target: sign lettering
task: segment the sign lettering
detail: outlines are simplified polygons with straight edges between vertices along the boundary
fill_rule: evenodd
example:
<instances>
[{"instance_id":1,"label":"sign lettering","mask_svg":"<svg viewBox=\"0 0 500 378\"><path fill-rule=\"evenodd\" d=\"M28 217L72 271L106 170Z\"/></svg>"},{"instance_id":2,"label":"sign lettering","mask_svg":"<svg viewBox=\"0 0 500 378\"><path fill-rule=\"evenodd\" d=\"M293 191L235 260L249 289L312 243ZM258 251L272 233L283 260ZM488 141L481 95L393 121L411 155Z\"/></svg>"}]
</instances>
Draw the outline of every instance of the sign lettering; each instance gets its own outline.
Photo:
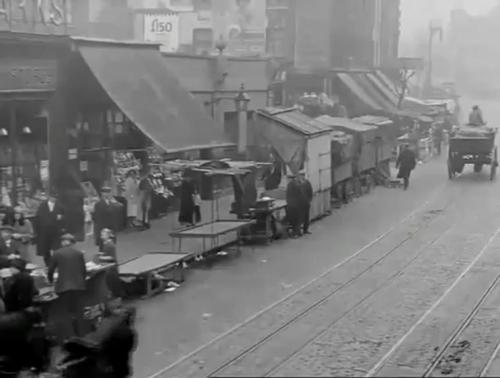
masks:
<instances>
[{"instance_id":1,"label":"sign lettering","mask_svg":"<svg viewBox=\"0 0 500 378\"><path fill-rule=\"evenodd\" d=\"M67 25L69 17L68 10L69 12L68 3L73 0L0 0L0 30L6 30L21 32L47 33L52 34L64 34L67 30L62 26Z\"/></svg>"},{"instance_id":2,"label":"sign lettering","mask_svg":"<svg viewBox=\"0 0 500 378\"><path fill-rule=\"evenodd\" d=\"M162 45L162 50L165 51L176 52L179 46L179 16L175 14L146 14L144 17L144 41L156 42Z\"/></svg>"},{"instance_id":3,"label":"sign lettering","mask_svg":"<svg viewBox=\"0 0 500 378\"><path fill-rule=\"evenodd\" d=\"M52 61L37 60L29 61L23 61L16 63L12 61L4 61L0 60L0 90L4 91L29 89L34 90L54 90L56 85L57 71L57 67L56 62Z\"/></svg>"}]
</instances>

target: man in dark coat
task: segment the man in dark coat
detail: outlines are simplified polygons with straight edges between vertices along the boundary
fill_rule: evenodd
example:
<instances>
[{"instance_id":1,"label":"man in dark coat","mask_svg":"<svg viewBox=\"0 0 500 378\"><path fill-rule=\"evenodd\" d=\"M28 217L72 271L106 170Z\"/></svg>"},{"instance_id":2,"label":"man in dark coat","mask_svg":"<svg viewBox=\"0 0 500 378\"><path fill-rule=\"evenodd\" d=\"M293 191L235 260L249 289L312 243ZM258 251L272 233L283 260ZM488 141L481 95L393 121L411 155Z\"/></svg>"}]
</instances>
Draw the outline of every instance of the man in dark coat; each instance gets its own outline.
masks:
<instances>
[{"instance_id":1,"label":"man in dark coat","mask_svg":"<svg viewBox=\"0 0 500 378\"><path fill-rule=\"evenodd\" d=\"M30 307L33 306L34 297L37 293L33 277L26 270L26 261L19 259L11 260L11 270L13 273L12 277L7 281L5 297L5 305L7 312L14 312L21 311Z\"/></svg>"},{"instance_id":2,"label":"man in dark coat","mask_svg":"<svg viewBox=\"0 0 500 378\"><path fill-rule=\"evenodd\" d=\"M50 193L46 200L41 203L39 207L36 215L34 224L35 238L38 256L42 256L47 267L50 265L51 253L60 247L60 238L64 230L64 214L63 207L56 198L55 193Z\"/></svg>"},{"instance_id":3,"label":"man in dark coat","mask_svg":"<svg viewBox=\"0 0 500 378\"><path fill-rule=\"evenodd\" d=\"M63 308L67 315L65 318L69 322L67 335L72 336L79 336L79 323L83 314L82 296L86 288L86 277L87 273L84 256L83 252L75 248L75 237L70 234L66 234L61 237L62 248L55 251L48 272L48 279L50 283L54 283L54 274L57 270L58 276L55 285L55 291L58 296Z\"/></svg>"},{"instance_id":4,"label":"man in dark coat","mask_svg":"<svg viewBox=\"0 0 500 378\"><path fill-rule=\"evenodd\" d=\"M300 182L302 190L302 205L303 227L303 234L310 234L309 228L310 222L310 210L313 197L313 191L311 183L307 180L303 171L300 174Z\"/></svg>"},{"instance_id":5,"label":"man in dark coat","mask_svg":"<svg viewBox=\"0 0 500 378\"><path fill-rule=\"evenodd\" d=\"M292 229L292 237L296 238L301 236L301 232L300 228L301 224L303 207L303 203L302 186L300 180L294 175L289 176L290 180L287 186L286 192L287 210L287 217L289 222Z\"/></svg>"},{"instance_id":6,"label":"man in dark coat","mask_svg":"<svg viewBox=\"0 0 500 378\"><path fill-rule=\"evenodd\" d=\"M404 180L404 190L407 190L409 185L409 180L411 172L416 166L416 157L414 151L410 150L408 145L405 145L403 149L397 159L396 168L399 168L398 176L397 177Z\"/></svg>"},{"instance_id":7,"label":"man in dark coat","mask_svg":"<svg viewBox=\"0 0 500 378\"><path fill-rule=\"evenodd\" d=\"M95 204L94 213L94 230L95 244L99 247L99 251L102 251L102 241L100 236L103 229L110 229L112 232L116 244L116 234L117 230L116 219L116 209L118 205L114 200L111 192L111 188L107 187L103 187L101 190L101 199Z\"/></svg>"}]
</instances>

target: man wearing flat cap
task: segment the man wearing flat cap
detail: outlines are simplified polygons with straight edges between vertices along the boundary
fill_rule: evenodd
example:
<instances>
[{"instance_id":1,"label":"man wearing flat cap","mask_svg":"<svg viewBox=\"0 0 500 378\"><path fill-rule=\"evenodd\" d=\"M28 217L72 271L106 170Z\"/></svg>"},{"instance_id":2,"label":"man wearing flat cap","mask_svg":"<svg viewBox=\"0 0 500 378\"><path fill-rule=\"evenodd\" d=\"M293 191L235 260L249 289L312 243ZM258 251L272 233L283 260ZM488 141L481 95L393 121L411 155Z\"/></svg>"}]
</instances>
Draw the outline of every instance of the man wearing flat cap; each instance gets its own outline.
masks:
<instances>
[{"instance_id":1,"label":"man wearing flat cap","mask_svg":"<svg viewBox=\"0 0 500 378\"><path fill-rule=\"evenodd\" d=\"M102 250L101 231L104 229L108 229L112 231L113 235L115 235L115 243L117 230L115 211L116 207L118 206L115 201L111 192L112 191L110 187L103 187L101 190L101 199L95 204L94 213L94 229L95 243L99 248L100 252Z\"/></svg>"},{"instance_id":2,"label":"man wearing flat cap","mask_svg":"<svg viewBox=\"0 0 500 378\"><path fill-rule=\"evenodd\" d=\"M75 239L73 235L66 233L61 238L61 248L54 252L48 272L48 279L50 283L54 283L54 274L57 270L58 276L55 282L55 291L61 301L63 309L67 315L64 319L67 319L67 324L61 325L65 330L65 334L69 336L79 336L79 324L83 315L83 307L82 300L83 294L86 288L86 268L84 254L80 250L75 247Z\"/></svg>"}]
</instances>

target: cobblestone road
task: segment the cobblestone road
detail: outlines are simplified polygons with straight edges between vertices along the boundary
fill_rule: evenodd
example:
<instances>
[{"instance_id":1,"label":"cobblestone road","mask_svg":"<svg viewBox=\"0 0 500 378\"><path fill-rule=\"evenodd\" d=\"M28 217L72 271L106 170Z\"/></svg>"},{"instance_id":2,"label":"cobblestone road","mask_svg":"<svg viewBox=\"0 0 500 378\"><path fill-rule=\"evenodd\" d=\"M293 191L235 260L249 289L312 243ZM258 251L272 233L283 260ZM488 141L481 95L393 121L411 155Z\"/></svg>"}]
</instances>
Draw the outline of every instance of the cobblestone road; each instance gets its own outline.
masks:
<instances>
[{"instance_id":1,"label":"cobblestone road","mask_svg":"<svg viewBox=\"0 0 500 378\"><path fill-rule=\"evenodd\" d=\"M157 377L258 376L357 376L369 373L384 375L421 375L460 322L473 308L477 300L494 279L500 266L498 227L500 223L500 199L496 198L498 184L489 182L484 176L467 173L453 182L446 183L429 202L412 216L374 242L334 267L310 284L201 349L158 373ZM469 358L476 360L489 358L496 344L496 332L484 332L484 328L495 326L497 296L492 296L468 328L477 350Z\"/></svg>"}]
</instances>

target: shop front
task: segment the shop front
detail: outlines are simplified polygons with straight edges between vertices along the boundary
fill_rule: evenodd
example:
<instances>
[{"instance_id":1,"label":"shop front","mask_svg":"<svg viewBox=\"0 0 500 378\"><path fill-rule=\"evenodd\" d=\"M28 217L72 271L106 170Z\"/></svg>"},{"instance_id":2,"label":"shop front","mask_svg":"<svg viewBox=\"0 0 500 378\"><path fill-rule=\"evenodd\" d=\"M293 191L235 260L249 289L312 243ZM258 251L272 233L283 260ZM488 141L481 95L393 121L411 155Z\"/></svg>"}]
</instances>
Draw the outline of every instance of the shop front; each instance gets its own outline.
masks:
<instances>
[{"instance_id":1,"label":"shop front","mask_svg":"<svg viewBox=\"0 0 500 378\"><path fill-rule=\"evenodd\" d=\"M41 192L50 189L50 172L51 137L49 130L50 110L56 106L55 95L58 83L59 59L64 48L60 37L16 35L7 32L0 34L0 179L1 205L10 207L18 204L25 207L28 216L33 216L36 212ZM51 136L57 138L57 133Z\"/></svg>"},{"instance_id":2,"label":"shop front","mask_svg":"<svg viewBox=\"0 0 500 378\"><path fill-rule=\"evenodd\" d=\"M232 146L225 137L222 125L217 125L202 106L177 80L165 66L157 45L111 42L71 38L72 51L68 68L69 76L75 78L66 105L72 115L72 120L67 128L67 139L69 176L78 180L84 200L93 203L104 185L111 187L115 196L127 207L127 190L124 183L129 172L135 171L139 180L147 176L151 179L156 193L164 197L173 189L165 183L171 182L168 172L163 172L161 162L171 157L210 155L211 150Z\"/></svg>"}]
</instances>

